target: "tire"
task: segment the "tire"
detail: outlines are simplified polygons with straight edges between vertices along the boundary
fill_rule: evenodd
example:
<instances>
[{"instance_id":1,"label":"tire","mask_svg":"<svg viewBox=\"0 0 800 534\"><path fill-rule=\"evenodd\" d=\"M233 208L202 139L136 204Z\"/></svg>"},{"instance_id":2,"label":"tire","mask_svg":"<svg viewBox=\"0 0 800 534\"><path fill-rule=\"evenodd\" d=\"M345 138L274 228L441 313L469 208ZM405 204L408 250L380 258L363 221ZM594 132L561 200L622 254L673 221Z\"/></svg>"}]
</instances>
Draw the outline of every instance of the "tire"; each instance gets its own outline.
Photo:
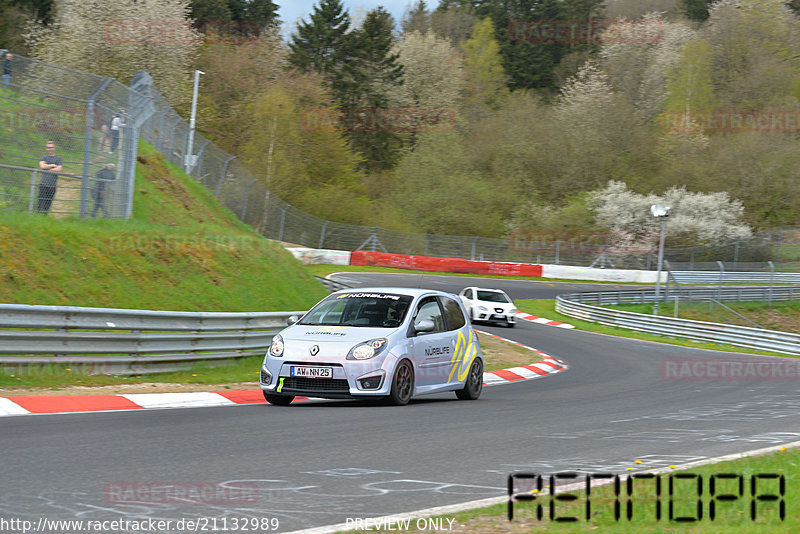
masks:
<instances>
[{"instance_id":1,"label":"tire","mask_svg":"<svg viewBox=\"0 0 800 534\"><path fill-rule=\"evenodd\" d=\"M457 398L461 400L477 400L481 395L483 384L483 363L481 359L476 358L471 367L466 381L463 388L455 391Z\"/></svg>"},{"instance_id":2,"label":"tire","mask_svg":"<svg viewBox=\"0 0 800 534\"><path fill-rule=\"evenodd\" d=\"M413 368L408 360L402 360L396 367L388 400L391 405L400 406L408 404L413 394L414 386L414 373Z\"/></svg>"},{"instance_id":3,"label":"tire","mask_svg":"<svg viewBox=\"0 0 800 534\"><path fill-rule=\"evenodd\" d=\"M514 328L516 323L510 322L506 322L506 327L510 328Z\"/></svg>"},{"instance_id":4,"label":"tire","mask_svg":"<svg viewBox=\"0 0 800 534\"><path fill-rule=\"evenodd\" d=\"M262 391L265 399L269 403L278 406L287 406L294 400L295 396L281 395L276 395L272 394Z\"/></svg>"}]
</instances>

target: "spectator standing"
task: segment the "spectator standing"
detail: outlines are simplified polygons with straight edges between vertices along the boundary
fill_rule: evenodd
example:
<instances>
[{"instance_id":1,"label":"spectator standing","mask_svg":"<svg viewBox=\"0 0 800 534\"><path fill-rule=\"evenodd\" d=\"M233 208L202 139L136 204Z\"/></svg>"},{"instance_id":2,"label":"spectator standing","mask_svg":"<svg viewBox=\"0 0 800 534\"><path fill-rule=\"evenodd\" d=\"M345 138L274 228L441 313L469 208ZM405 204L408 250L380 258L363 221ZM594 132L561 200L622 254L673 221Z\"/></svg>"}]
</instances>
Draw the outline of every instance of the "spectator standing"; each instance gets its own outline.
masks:
<instances>
[{"instance_id":1,"label":"spectator standing","mask_svg":"<svg viewBox=\"0 0 800 534\"><path fill-rule=\"evenodd\" d=\"M43 173L39 184L37 212L47 214L49 211L56 192L58 177L57 173L63 172L63 161L61 157L55 154L56 148L53 141L47 141L46 146L47 154L40 159L39 166L42 171L53 171Z\"/></svg>"},{"instance_id":2,"label":"spectator standing","mask_svg":"<svg viewBox=\"0 0 800 534\"><path fill-rule=\"evenodd\" d=\"M104 153L111 153L111 138L109 126L106 124L101 125L101 136L99 142L99 152Z\"/></svg>"},{"instance_id":3,"label":"spectator standing","mask_svg":"<svg viewBox=\"0 0 800 534\"><path fill-rule=\"evenodd\" d=\"M10 53L6 53L3 62L3 68L2 81L3 89L7 89L9 85L11 79L12 69L12 65L11 60L13 59L13 55Z\"/></svg>"},{"instance_id":4,"label":"spectator standing","mask_svg":"<svg viewBox=\"0 0 800 534\"><path fill-rule=\"evenodd\" d=\"M90 217L95 217L99 209L102 209L103 213L106 218L109 216L106 199L107 199L107 189L109 182L115 180L114 165L112 164L106 164L104 168L97 172L95 184L92 189L92 194L94 201L94 206Z\"/></svg>"},{"instance_id":5,"label":"spectator standing","mask_svg":"<svg viewBox=\"0 0 800 534\"><path fill-rule=\"evenodd\" d=\"M112 137L111 142L111 154L117 149L119 143L120 135L120 129L124 126L124 122L120 114L116 113L112 119L110 128Z\"/></svg>"}]
</instances>

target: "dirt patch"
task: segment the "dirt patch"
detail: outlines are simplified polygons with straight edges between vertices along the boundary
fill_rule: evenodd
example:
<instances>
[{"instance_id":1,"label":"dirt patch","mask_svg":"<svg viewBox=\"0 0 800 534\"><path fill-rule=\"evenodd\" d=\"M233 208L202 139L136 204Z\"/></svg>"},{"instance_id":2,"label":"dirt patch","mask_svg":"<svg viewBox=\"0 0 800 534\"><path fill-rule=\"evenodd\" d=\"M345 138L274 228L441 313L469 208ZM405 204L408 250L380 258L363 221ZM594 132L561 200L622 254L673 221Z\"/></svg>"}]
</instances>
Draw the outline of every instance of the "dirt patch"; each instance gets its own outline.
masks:
<instances>
[{"instance_id":1,"label":"dirt patch","mask_svg":"<svg viewBox=\"0 0 800 534\"><path fill-rule=\"evenodd\" d=\"M478 333L478 335L485 362L485 369L489 371L521 366L542 362L544 357L526 348L514 344L508 341L485 334Z\"/></svg>"}]
</instances>

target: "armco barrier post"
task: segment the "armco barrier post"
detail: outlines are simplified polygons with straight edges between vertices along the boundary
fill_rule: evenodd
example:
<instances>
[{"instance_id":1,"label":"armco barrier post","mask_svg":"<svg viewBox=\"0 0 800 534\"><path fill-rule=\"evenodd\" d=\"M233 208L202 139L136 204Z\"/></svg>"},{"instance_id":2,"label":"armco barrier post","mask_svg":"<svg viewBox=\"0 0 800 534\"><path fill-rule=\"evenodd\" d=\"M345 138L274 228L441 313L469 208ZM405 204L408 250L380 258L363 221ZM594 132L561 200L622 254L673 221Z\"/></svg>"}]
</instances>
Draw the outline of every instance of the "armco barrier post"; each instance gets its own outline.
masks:
<instances>
[{"instance_id":1,"label":"armco barrier post","mask_svg":"<svg viewBox=\"0 0 800 534\"><path fill-rule=\"evenodd\" d=\"M768 296L767 300L768 302L768 307L771 307L772 294L774 283L775 269L773 261L768 261L770 269L770 282Z\"/></svg>"}]
</instances>

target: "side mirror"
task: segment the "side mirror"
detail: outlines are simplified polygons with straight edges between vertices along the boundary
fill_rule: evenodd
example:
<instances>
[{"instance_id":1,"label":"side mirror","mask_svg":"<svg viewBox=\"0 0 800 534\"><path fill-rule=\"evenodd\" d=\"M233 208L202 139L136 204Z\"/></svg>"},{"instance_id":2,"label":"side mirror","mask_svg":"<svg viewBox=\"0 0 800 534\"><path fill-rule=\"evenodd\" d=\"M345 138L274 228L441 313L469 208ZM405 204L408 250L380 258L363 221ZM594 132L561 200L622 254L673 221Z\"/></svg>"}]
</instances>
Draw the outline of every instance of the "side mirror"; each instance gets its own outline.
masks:
<instances>
[{"instance_id":1,"label":"side mirror","mask_svg":"<svg viewBox=\"0 0 800 534\"><path fill-rule=\"evenodd\" d=\"M287 323L290 327L291 326L295 324L299 321L299 317L296 315L292 315L287 319Z\"/></svg>"},{"instance_id":2,"label":"side mirror","mask_svg":"<svg viewBox=\"0 0 800 534\"><path fill-rule=\"evenodd\" d=\"M427 319L421 321L413 326L416 333L420 333L431 332L435 330L435 323L431 320Z\"/></svg>"}]
</instances>

